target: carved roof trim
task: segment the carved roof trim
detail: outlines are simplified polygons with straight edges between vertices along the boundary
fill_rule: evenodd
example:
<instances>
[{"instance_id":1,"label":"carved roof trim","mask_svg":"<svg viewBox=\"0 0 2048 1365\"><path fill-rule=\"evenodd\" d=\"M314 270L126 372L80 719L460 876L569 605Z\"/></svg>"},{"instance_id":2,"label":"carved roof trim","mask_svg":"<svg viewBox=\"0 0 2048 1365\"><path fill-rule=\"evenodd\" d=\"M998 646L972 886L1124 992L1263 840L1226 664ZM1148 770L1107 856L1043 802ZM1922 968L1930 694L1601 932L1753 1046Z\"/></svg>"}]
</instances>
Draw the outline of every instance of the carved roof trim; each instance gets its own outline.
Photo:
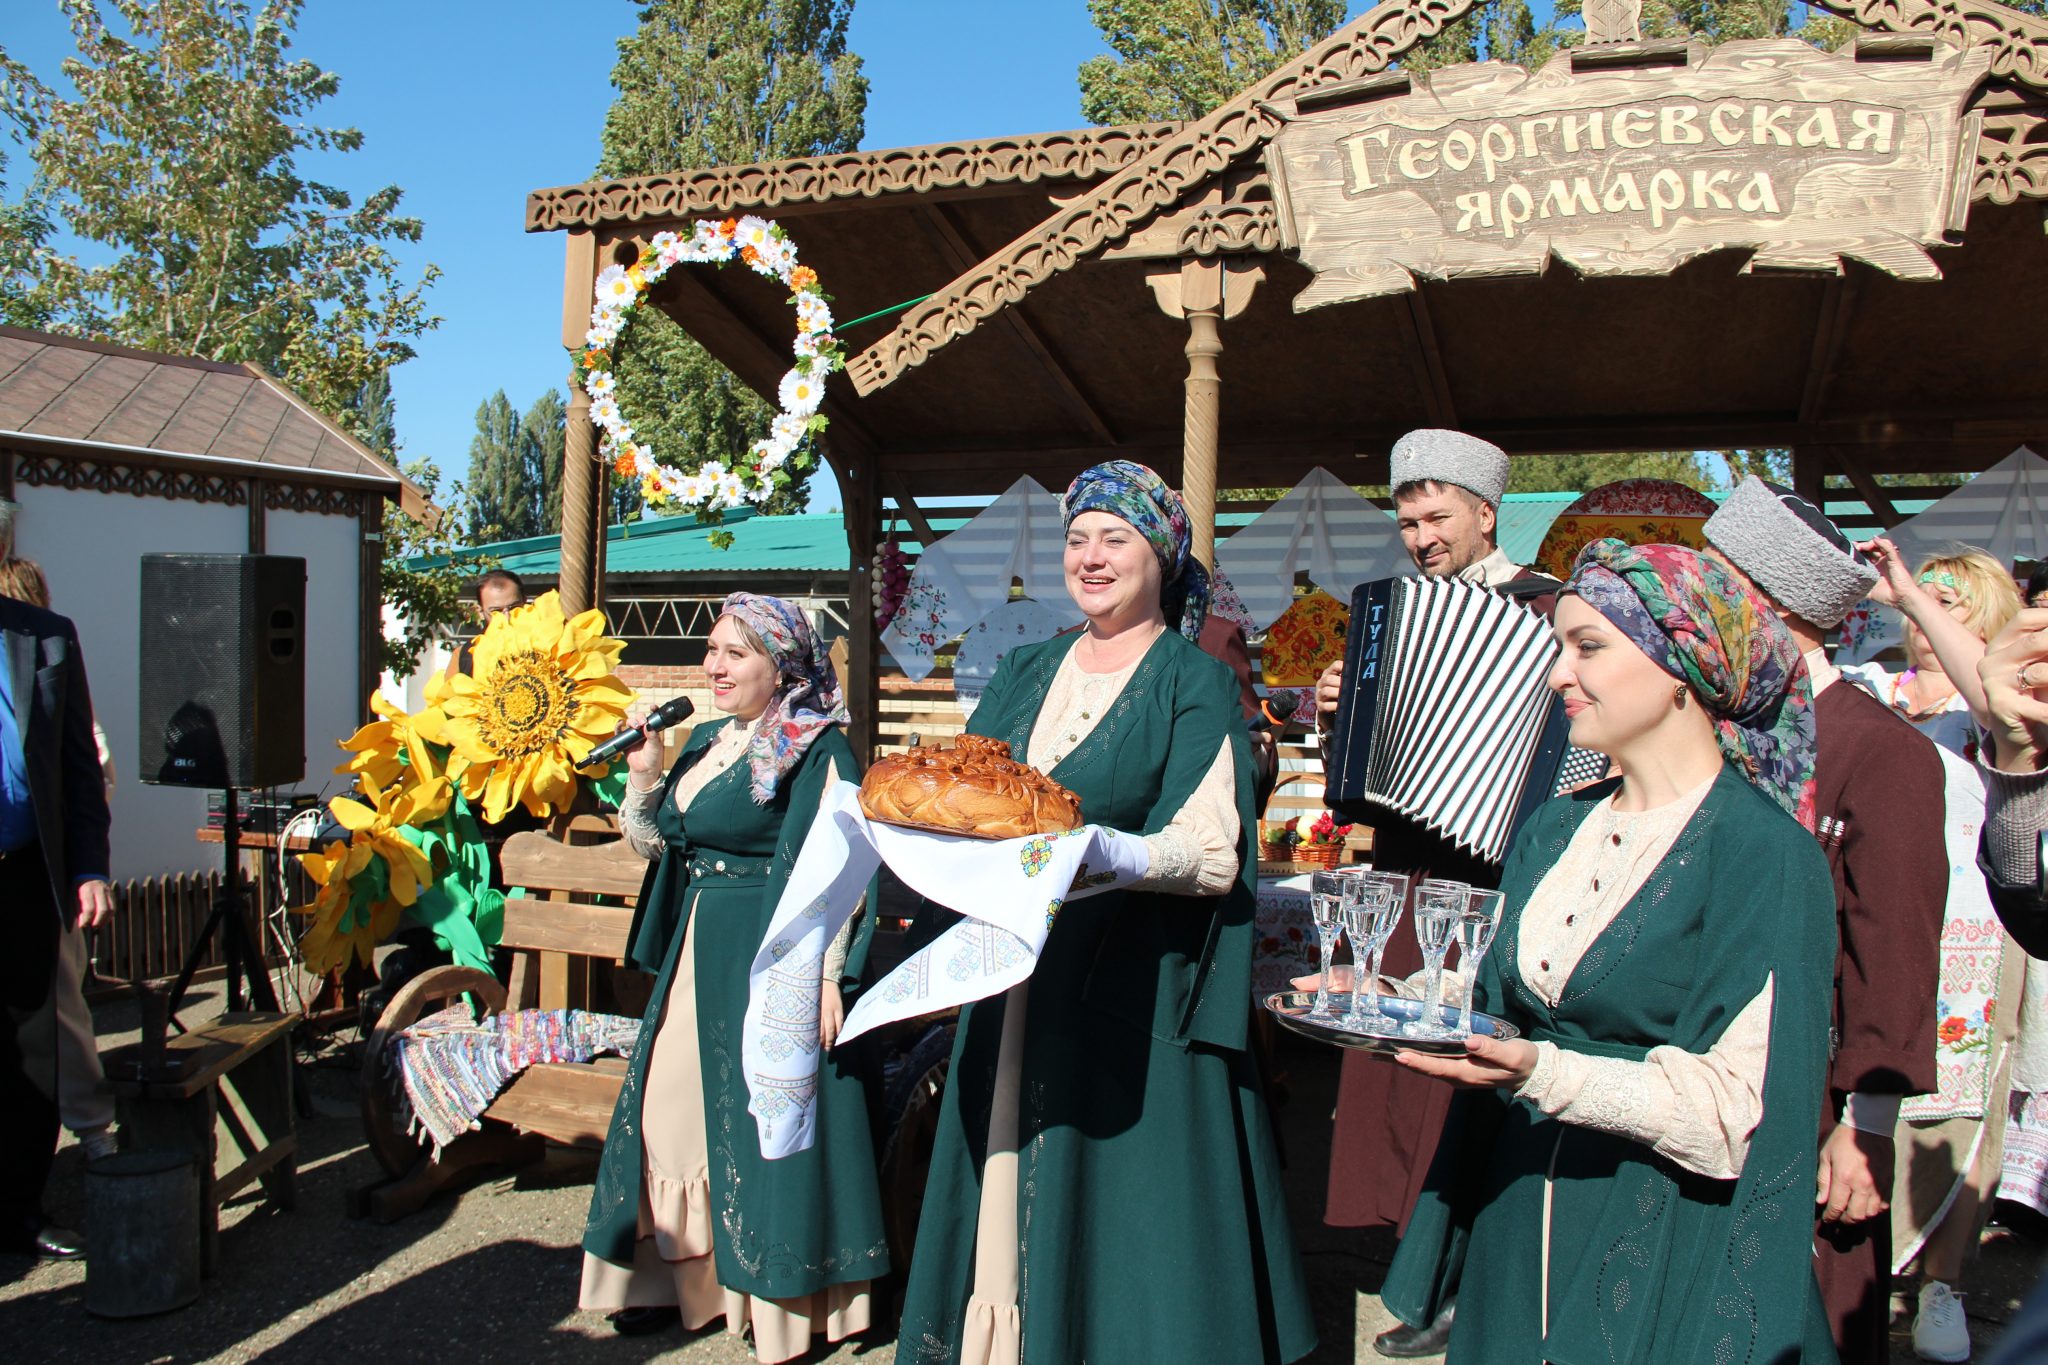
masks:
<instances>
[{"instance_id":1,"label":"carved roof trim","mask_svg":"<svg viewBox=\"0 0 2048 1365\"><path fill-rule=\"evenodd\" d=\"M885 386L1058 273L1119 243L1180 203L1197 185L1263 144L1282 126L1278 106L1303 93L1372 76L1464 14L1474 0L1384 0L1299 60L1245 91L1201 121L1191 122L1146 157L1060 205L1048 218L903 315L895 329L852 358L847 371L863 395ZM2048 91L2048 22L1989 0L1814 0L1824 9L1875 31L1936 36L1962 47L1985 46L1993 51L1990 76ZM1984 176L1976 186L1980 198L2035 192L2039 167L2010 165ZM1188 246L1224 241L1248 245L1264 236L1241 210L1234 231L1195 234ZM2007 138L2017 131L1993 124Z\"/></svg>"},{"instance_id":2,"label":"carved roof trim","mask_svg":"<svg viewBox=\"0 0 2048 1365\"><path fill-rule=\"evenodd\" d=\"M1357 80L1383 72L1398 57L1464 15L1475 0L1384 0L1298 59L1244 91L1205 118L1185 124L1152 151L1085 192L1068 199L1037 228L1006 245L903 316L896 328L850 360L848 372L860 394L877 390L1076 262L1120 241L1233 162L1262 146L1283 124L1276 105L1310 90Z\"/></svg>"},{"instance_id":3,"label":"carved roof trim","mask_svg":"<svg viewBox=\"0 0 2048 1365\"><path fill-rule=\"evenodd\" d=\"M1072 130L680 171L640 177L596 181L533 191L527 199L526 231L534 232L671 219L869 197L1098 177L1132 164L1172 137L1182 124L1162 123Z\"/></svg>"}]
</instances>

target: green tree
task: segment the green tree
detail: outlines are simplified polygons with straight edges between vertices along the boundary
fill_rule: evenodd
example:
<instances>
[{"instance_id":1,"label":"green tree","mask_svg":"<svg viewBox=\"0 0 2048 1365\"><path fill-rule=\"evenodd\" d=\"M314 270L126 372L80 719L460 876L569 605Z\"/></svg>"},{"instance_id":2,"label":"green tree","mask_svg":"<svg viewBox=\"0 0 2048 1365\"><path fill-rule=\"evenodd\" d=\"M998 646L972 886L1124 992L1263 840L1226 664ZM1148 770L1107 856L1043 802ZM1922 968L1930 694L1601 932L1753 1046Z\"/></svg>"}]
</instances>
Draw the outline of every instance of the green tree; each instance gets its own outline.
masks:
<instances>
[{"instance_id":1,"label":"green tree","mask_svg":"<svg viewBox=\"0 0 2048 1365\"><path fill-rule=\"evenodd\" d=\"M1718 478L1695 452L1676 451L1668 452L1623 452L1592 454L1522 455L1511 460L1509 492L1584 491L1623 479L1648 478L1671 480L1705 492L1720 486Z\"/></svg>"},{"instance_id":2,"label":"green tree","mask_svg":"<svg viewBox=\"0 0 2048 1365\"><path fill-rule=\"evenodd\" d=\"M351 400L340 418L364 444L395 464L400 445L396 430L395 404L388 370L379 370L366 380Z\"/></svg>"},{"instance_id":3,"label":"green tree","mask_svg":"<svg viewBox=\"0 0 2048 1365\"><path fill-rule=\"evenodd\" d=\"M561 522L562 476L566 436L566 404L560 392L550 387L535 402L520 421L519 446L528 475L537 490L531 518L532 534L550 534L559 530ZM630 484L619 480L613 495L625 490L637 494Z\"/></svg>"},{"instance_id":4,"label":"green tree","mask_svg":"<svg viewBox=\"0 0 2048 1365\"><path fill-rule=\"evenodd\" d=\"M419 240L421 223L398 212L402 191L389 185L363 196L301 176L296 161L302 151L352 152L363 145L359 130L316 125L312 111L338 89L337 75L290 53L301 0L62 0L77 47L62 69L77 97L62 98L14 65L0 109L27 136L55 225L91 246L94 263L46 246L35 249L31 298L63 330L156 350L265 365L321 410L340 415L372 376L413 355L411 341L438 324L422 301L438 270L429 265L417 282L405 282L392 248Z\"/></svg>"},{"instance_id":5,"label":"green tree","mask_svg":"<svg viewBox=\"0 0 2048 1365\"><path fill-rule=\"evenodd\" d=\"M36 287L36 263L51 230L45 204L34 183L18 201L8 198L5 175L8 162L5 152L0 150L0 324L33 329L48 329L54 320L49 304Z\"/></svg>"},{"instance_id":6,"label":"green tree","mask_svg":"<svg viewBox=\"0 0 2048 1365\"><path fill-rule=\"evenodd\" d=\"M846 31L854 0L659 0L641 6L636 31L620 40L611 81L619 93L605 115L598 175L621 177L854 150L862 138L868 84L859 57L846 50ZM765 433L774 410L658 309L641 309L617 348L618 399L638 433L664 462L690 466L709 458L731 461ZM779 493L763 509L772 513L802 510L808 492L806 480ZM638 507L637 489L627 487L615 503L625 516Z\"/></svg>"},{"instance_id":7,"label":"green tree","mask_svg":"<svg viewBox=\"0 0 2048 1365\"><path fill-rule=\"evenodd\" d=\"M534 535L531 519L539 490L534 485L523 457L519 416L501 387L480 406L475 417L477 429L470 446L468 529L471 544L481 544Z\"/></svg>"},{"instance_id":8,"label":"green tree","mask_svg":"<svg viewBox=\"0 0 2048 1365\"><path fill-rule=\"evenodd\" d=\"M428 642L451 635L466 612L465 590L470 581L499 562L495 557L477 554L462 543L459 534L468 497L460 482L452 486L443 500L438 469L425 459L406 463L403 473L424 491L435 511L426 521L415 521L393 504L385 505L381 585L383 600L398 619L399 635L383 639L381 668L400 680L410 676ZM408 561L422 561L424 567L408 568Z\"/></svg>"},{"instance_id":9,"label":"green tree","mask_svg":"<svg viewBox=\"0 0 2048 1365\"><path fill-rule=\"evenodd\" d=\"M1341 0L1090 0L1088 13L1114 54L1092 57L1078 68L1082 115L1089 123L1101 125L1196 119L1207 114L1344 24L1347 4Z\"/></svg>"}]
</instances>

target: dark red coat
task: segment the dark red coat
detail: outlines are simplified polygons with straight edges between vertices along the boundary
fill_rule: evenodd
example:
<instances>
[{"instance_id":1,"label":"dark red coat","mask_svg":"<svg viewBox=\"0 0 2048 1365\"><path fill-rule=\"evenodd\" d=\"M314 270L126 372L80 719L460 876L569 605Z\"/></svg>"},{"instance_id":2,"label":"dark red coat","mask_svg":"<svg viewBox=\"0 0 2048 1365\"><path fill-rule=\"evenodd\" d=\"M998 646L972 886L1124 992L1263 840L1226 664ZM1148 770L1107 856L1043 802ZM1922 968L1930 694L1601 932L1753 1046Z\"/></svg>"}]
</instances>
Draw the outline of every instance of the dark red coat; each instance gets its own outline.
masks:
<instances>
[{"instance_id":1,"label":"dark red coat","mask_svg":"<svg viewBox=\"0 0 2048 1365\"><path fill-rule=\"evenodd\" d=\"M1909 1095L1930 1092L1936 1086L1935 1009L1949 870L1943 827L1945 784L1941 759L1931 741L1854 683L1842 679L1817 698L1816 815L1840 823L1839 836L1820 826L1836 890L1839 941L1833 1020L1835 1043L1823 1113L1823 1140L1831 1130L1847 1092ZM1890 1215L1882 1215L1846 1234L1830 1228L1816 1238L1816 1269L1843 1365L1880 1365L1888 1359Z\"/></svg>"}]
</instances>

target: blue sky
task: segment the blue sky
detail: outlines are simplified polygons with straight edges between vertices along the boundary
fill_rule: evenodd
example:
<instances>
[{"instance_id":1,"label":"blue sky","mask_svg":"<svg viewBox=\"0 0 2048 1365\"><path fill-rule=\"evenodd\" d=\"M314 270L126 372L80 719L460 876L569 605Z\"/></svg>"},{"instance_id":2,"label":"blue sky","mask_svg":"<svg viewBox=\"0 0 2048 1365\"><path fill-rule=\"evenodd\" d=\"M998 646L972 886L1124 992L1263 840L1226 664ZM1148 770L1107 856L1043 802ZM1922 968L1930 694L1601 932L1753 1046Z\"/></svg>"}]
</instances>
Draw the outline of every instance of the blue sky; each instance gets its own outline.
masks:
<instances>
[{"instance_id":1,"label":"blue sky","mask_svg":"<svg viewBox=\"0 0 2048 1365\"><path fill-rule=\"evenodd\" d=\"M568 361L558 342L563 238L523 232L524 197L532 189L588 179L595 164L617 38L633 28L637 6L624 0L575 4L538 0L308 0L295 45L297 54L339 74L341 92L317 111L325 125L360 127L366 145L351 156L307 158L303 171L361 194L390 182L406 190L404 206L425 221L425 240L404 254L414 276L430 260L444 271L427 301L445 321L393 375L404 456L427 456L453 478L465 475L476 407L499 386L522 411L549 385L564 385ZM1103 48L1081 0L858 0L848 40L871 80L864 147L884 147L1080 126L1076 66ZM68 26L53 0L6 0L0 44L49 81L72 48ZM814 484L814 506L831 507L838 500L828 473Z\"/></svg>"}]
</instances>

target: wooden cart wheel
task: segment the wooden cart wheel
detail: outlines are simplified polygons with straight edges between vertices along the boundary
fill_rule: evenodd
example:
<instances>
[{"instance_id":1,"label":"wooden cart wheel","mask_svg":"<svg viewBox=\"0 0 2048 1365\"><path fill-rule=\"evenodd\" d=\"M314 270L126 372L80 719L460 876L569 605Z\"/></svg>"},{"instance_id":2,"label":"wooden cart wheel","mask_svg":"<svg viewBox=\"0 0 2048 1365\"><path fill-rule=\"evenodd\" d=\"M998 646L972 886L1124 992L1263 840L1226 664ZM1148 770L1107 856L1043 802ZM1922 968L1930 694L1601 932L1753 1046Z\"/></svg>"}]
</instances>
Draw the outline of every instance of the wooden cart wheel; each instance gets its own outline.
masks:
<instances>
[{"instance_id":1,"label":"wooden cart wheel","mask_svg":"<svg viewBox=\"0 0 2048 1365\"><path fill-rule=\"evenodd\" d=\"M404 1175L416 1165L428 1146L424 1140L406 1131L398 1080L385 1066L391 1039L422 1016L465 993L475 993L486 1014L501 1012L507 1003L506 990L493 975L473 968L445 965L425 972L401 988L381 1015L364 1052L359 1087L360 1107L367 1144L383 1169L393 1177Z\"/></svg>"}]
</instances>

